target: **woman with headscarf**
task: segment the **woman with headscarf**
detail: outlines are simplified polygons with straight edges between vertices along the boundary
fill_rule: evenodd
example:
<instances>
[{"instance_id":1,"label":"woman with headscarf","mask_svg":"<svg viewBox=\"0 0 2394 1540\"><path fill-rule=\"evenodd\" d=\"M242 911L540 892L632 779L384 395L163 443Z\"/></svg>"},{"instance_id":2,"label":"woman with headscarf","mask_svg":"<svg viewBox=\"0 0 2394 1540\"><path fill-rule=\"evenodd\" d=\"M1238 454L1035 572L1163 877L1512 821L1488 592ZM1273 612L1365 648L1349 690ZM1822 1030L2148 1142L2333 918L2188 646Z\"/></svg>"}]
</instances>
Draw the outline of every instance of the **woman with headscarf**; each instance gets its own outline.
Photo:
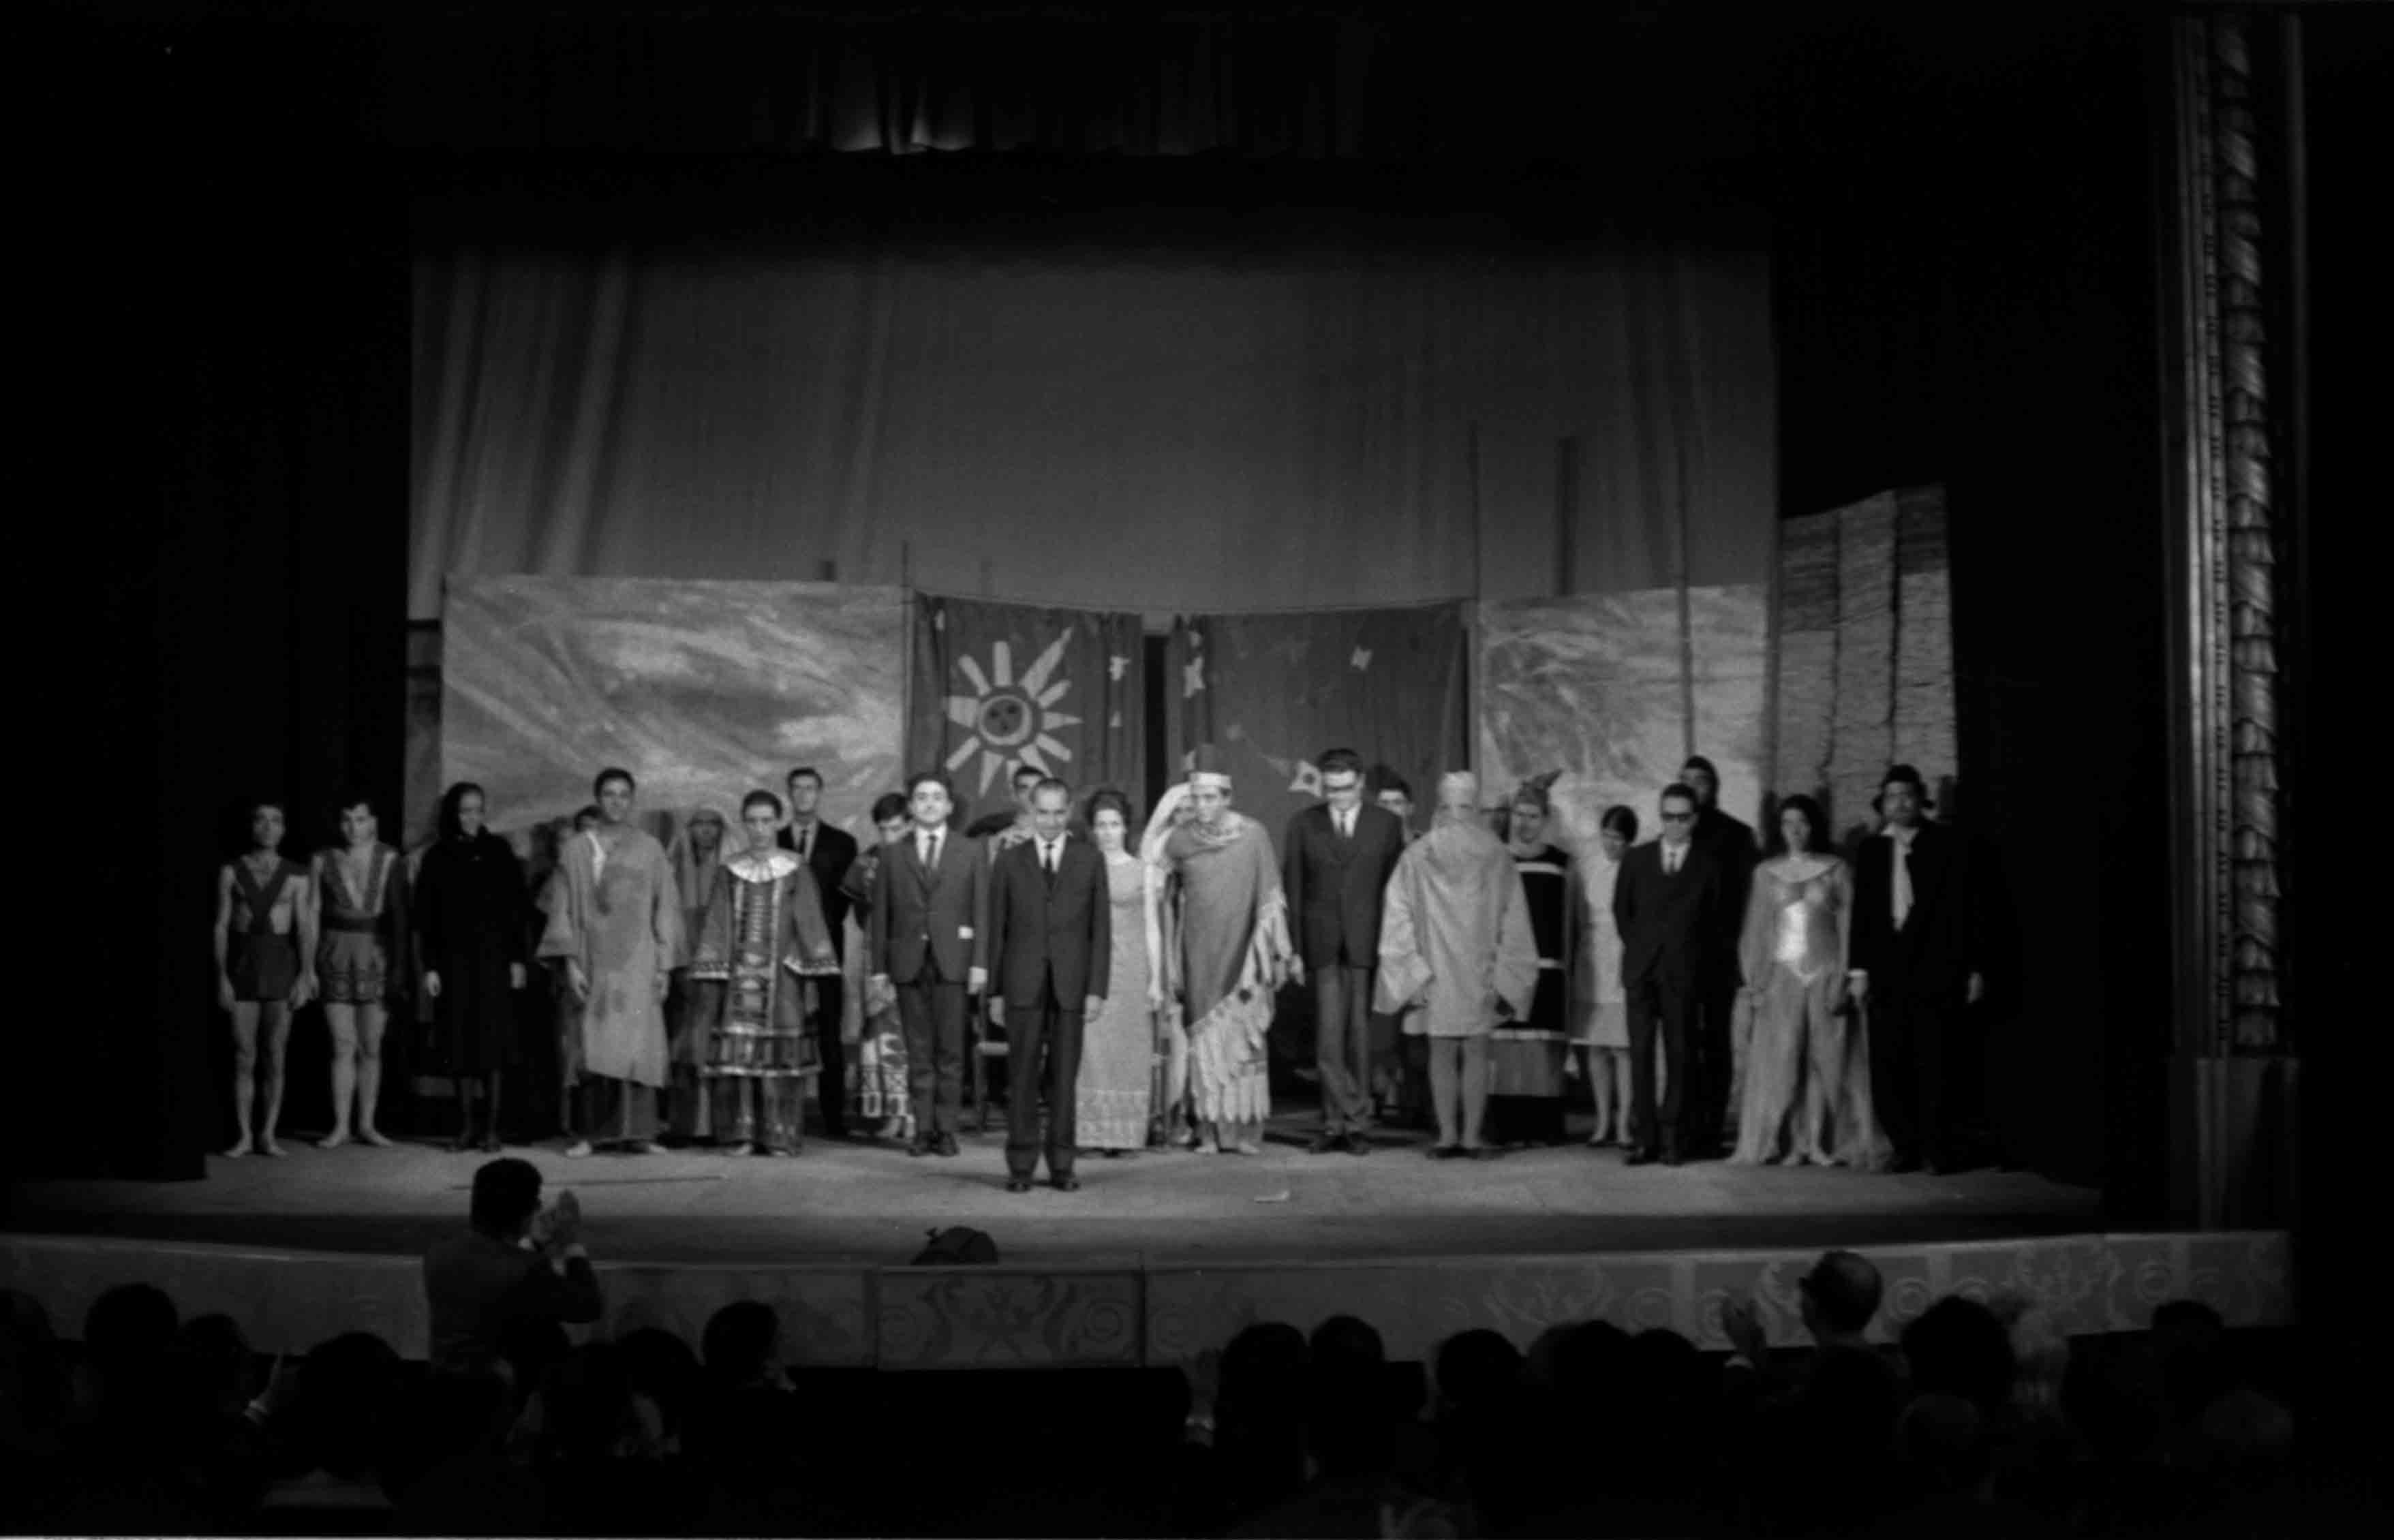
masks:
<instances>
[{"instance_id":1,"label":"woman with headscarf","mask_svg":"<svg viewBox=\"0 0 2394 1540\"><path fill-rule=\"evenodd\" d=\"M449 787L441 803L438 839L423 855L416 879L414 908L425 994L431 1003L436 1060L455 1080L460 1124L450 1149L497 1152L502 1146L498 1129L503 1073L517 1059L515 994L524 988L529 950L523 869L508 842L486 827L486 796L480 785L465 781ZM483 1090L480 1134L475 1134L474 1093L478 1081Z\"/></svg>"},{"instance_id":2,"label":"woman with headscarf","mask_svg":"<svg viewBox=\"0 0 2394 1540\"><path fill-rule=\"evenodd\" d=\"M696 986L685 965L672 975L667 1002L670 1132L678 1138L701 1138L707 1122L703 1107L704 1029L694 1019ZM666 850L677 894L683 907L684 937L696 938L714 888L715 877L725 862L728 825L723 814L714 807L700 807L689 812Z\"/></svg>"},{"instance_id":3,"label":"woman with headscarf","mask_svg":"<svg viewBox=\"0 0 2394 1540\"><path fill-rule=\"evenodd\" d=\"M1530 780L1514 792L1509 809L1507 847L1520 878L1537 953L1538 976L1527 1018L1497 1025L1491 1036L1488 1138L1499 1146L1558 1145L1565 1139L1564 1072L1568 1055L1568 1002L1574 955L1575 876L1569 853L1546 840L1552 815L1549 789L1558 772Z\"/></svg>"},{"instance_id":4,"label":"woman with headscarf","mask_svg":"<svg viewBox=\"0 0 2394 1540\"><path fill-rule=\"evenodd\" d=\"M1404 1031L1429 1038L1432 1095L1439 1132L1433 1158L1486 1158L1482 1129L1488 1093L1490 1036L1500 1021L1529 1019L1539 972L1537 947L1520 876L1504 844L1487 830L1478 801L1478 780L1467 771L1441 778L1433 829L1407 849L1388 886L1380 948L1378 1008L1407 1011Z\"/></svg>"}]
</instances>

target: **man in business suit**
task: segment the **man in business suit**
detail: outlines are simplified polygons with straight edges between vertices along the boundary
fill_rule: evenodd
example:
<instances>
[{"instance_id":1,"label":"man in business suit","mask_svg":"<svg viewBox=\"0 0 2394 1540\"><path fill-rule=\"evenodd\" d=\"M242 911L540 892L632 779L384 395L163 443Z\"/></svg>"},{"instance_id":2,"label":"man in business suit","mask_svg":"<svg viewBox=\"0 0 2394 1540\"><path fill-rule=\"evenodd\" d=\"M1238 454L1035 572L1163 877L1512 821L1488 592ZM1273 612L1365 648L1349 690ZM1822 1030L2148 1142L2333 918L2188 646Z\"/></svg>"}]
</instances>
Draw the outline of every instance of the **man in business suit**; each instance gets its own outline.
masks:
<instances>
[{"instance_id":1,"label":"man in business suit","mask_svg":"<svg viewBox=\"0 0 2394 1540\"><path fill-rule=\"evenodd\" d=\"M1076 1143L1076 1090L1085 1023L1102 1010L1112 959L1111 899L1103 860L1088 841L1069 836L1071 793L1062 780L1044 778L1032 794L1032 836L999 854L992 867L989 906L989 1014L1006 1026L1008 1080L1007 1191L1026 1192L1033 1185L1040 1155L1040 1101L1044 1083L1047 1110L1046 1151L1050 1184L1064 1191L1079 1190L1072 1167Z\"/></svg>"},{"instance_id":2,"label":"man in business suit","mask_svg":"<svg viewBox=\"0 0 2394 1540\"><path fill-rule=\"evenodd\" d=\"M1385 889L1406 843L1402 823L1382 807L1364 804L1362 765L1354 752L1341 748L1323 753L1317 764L1325 800L1292 818L1282 842L1282 881L1292 933L1291 981L1302 984L1310 973L1316 1019L1316 1060L1322 1097L1322 1125L1310 1145L1311 1153L1368 1154L1373 1105L1371 1012Z\"/></svg>"},{"instance_id":3,"label":"man in business suit","mask_svg":"<svg viewBox=\"0 0 2394 1540\"><path fill-rule=\"evenodd\" d=\"M986 978L987 862L978 843L948 828L953 804L944 776L927 770L911 778L907 794L914 828L886 852L887 868L875 885L869 933L871 976L876 992L894 984L907 1051L910 1097L917 1131L908 1153L956 1156L961 1111L966 995L981 991Z\"/></svg>"},{"instance_id":4,"label":"man in business suit","mask_svg":"<svg viewBox=\"0 0 2394 1540\"><path fill-rule=\"evenodd\" d=\"M1698 1021L1691 1046L1690 1126L1682 1128L1683 1147L1709 1155L1734 1139L1747 1045L1734 1036L1737 998L1743 984L1738 948L1754 872L1760 857L1752 827L1718 807L1719 775L1711 759L1699 754L1687 758L1678 779L1696 795L1698 810L1691 842L1707 852L1720 873L1721 889L1704 975L1698 981Z\"/></svg>"},{"instance_id":5,"label":"man in business suit","mask_svg":"<svg viewBox=\"0 0 2394 1540\"><path fill-rule=\"evenodd\" d=\"M823 785L822 776L812 766L793 769L786 780L791 818L777 838L780 845L796 852L813 875L835 953L845 959L845 925L851 902L841 885L859 850L854 837L821 818L818 811ZM846 1139L846 1066L842 1031L844 980L840 974L814 978L818 1003L816 1021L820 1069L818 1091L822 1127L827 1139Z\"/></svg>"},{"instance_id":6,"label":"man in business suit","mask_svg":"<svg viewBox=\"0 0 2394 1540\"><path fill-rule=\"evenodd\" d=\"M1983 909L1979 869L1966 836L1926 820L1930 801L1917 770L1899 763L1884 775L1877 805L1885 827L1862 842L1855 861L1853 912L1848 959L1850 997L1867 1010L1873 1103L1894 1149L1894 1171L1927 1168L1936 1175L1959 1168L1962 1158L1953 1082L1954 1054L1963 1011L1982 997Z\"/></svg>"},{"instance_id":7,"label":"man in business suit","mask_svg":"<svg viewBox=\"0 0 2394 1540\"><path fill-rule=\"evenodd\" d=\"M1613 895L1613 913L1623 943L1622 979L1627 1002L1635 1122L1642 1139L1624 1163L1679 1165L1686 1152L1681 1122L1688 1110L1690 1038L1698 1021L1699 994L1717 933L1722 875L1713 855L1692 838L1699 805L1692 788L1674 783L1660 796L1662 838L1654 843L1633 847L1623 859ZM1658 1034L1669 1081L1658 1116L1654 1070Z\"/></svg>"}]
</instances>

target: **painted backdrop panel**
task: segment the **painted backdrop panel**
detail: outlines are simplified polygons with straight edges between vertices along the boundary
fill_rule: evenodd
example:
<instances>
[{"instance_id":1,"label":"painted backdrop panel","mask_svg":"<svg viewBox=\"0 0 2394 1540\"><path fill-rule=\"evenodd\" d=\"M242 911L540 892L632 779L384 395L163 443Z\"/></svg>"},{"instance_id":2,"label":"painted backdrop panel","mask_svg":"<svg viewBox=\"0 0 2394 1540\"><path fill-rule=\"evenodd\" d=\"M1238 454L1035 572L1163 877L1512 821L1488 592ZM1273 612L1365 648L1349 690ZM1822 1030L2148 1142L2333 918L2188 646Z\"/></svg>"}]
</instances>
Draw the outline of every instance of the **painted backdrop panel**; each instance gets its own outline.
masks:
<instances>
[{"instance_id":1,"label":"painted backdrop panel","mask_svg":"<svg viewBox=\"0 0 2394 1540\"><path fill-rule=\"evenodd\" d=\"M513 576L452 580L444 611L441 762L444 782L468 778L486 786L495 827L511 834L571 813L589 800L592 777L603 766L623 765L638 778L640 806L651 828L702 804L731 811L749 788L781 791L790 768L810 763L825 776L824 815L852 831L863 831L872 799L901 778L905 606L901 589L838 585Z\"/></svg>"}]
</instances>

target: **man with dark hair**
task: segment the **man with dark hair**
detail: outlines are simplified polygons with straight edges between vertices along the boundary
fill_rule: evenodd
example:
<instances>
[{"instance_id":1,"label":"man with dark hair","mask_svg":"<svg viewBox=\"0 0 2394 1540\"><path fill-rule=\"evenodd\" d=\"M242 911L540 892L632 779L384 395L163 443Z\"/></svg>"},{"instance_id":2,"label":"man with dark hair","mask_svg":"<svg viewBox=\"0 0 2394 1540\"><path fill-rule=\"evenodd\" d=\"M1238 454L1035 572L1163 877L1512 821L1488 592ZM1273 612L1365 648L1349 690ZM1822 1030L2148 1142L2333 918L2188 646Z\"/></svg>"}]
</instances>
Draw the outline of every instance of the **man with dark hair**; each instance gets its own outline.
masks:
<instances>
[{"instance_id":1,"label":"man with dark hair","mask_svg":"<svg viewBox=\"0 0 2394 1540\"><path fill-rule=\"evenodd\" d=\"M1967 837L1926 820L1931 803L1920 773L1910 765L1897 764L1883 776L1877 805L1886 827L1863 842L1855 859L1848 994L1867 1013L1874 1107L1895 1151L1891 1169L1949 1172L1962 1164L1953 1063L1964 1009L1982 998L1983 911L1977 864Z\"/></svg>"},{"instance_id":2,"label":"man with dark hair","mask_svg":"<svg viewBox=\"0 0 2394 1540\"><path fill-rule=\"evenodd\" d=\"M1007 1027L1009 1087L1006 1157L1009 1192L1029 1191L1041 1153L1040 1116L1043 1085L1048 1110L1045 1152L1052 1187L1075 1191L1076 1092L1085 1026L1102 1013L1112 957L1112 903L1104 861L1087 841L1070 839L1071 789L1060 779L1044 778L1033 787L1033 837L998 855L991 869L988 903L989 1013Z\"/></svg>"},{"instance_id":3,"label":"man with dark hair","mask_svg":"<svg viewBox=\"0 0 2394 1540\"><path fill-rule=\"evenodd\" d=\"M987 968L988 863L977 842L948 828L953 804L945 776L936 771L918 771L908 782L908 800L914 829L889 847L873 892L869 941L870 987L878 994L894 987L906 1040L909 1088L917 1128L909 1154L959 1154L966 996L982 991Z\"/></svg>"},{"instance_id":4,"label":"man with dark hair","mask_svg":"<svg viewBox=\"0 0 2394 1540\"><path fill-rule=\"evenodd\" d=\"M1398 817L1408 843L1420 836L1411 823L1411 817L1414 809L1414 795L1408 780L1387 764L1379 764L1373 767L1368 778L1371 801Z\"/></svg>"},{"instance_id":5,"label":"man with dark hair","mask_svg":"<svg viewBox=\"0 0 2394 1540\"><path fill-rule=\"evenodd\" d=\"M1742 987L1738 945L1758 853L1754 829L1719 807L1720 774L1709 757L1694 754L1684 762L1679 778L1696 796L1698 813L1690 838L1709 854L1719 875L1720 894L1707 965L1698 982L1698 1020L1690 1050L1694 1071L1692 1125L1684 1137L1691 1149L1707 1155L1735 1137L1747 1043L1735 1034L1737 997Z\"/></svg>"},{"instance_id":6,"label":"man with dark hair","mask_svg":"<svg viewBox=\"0 0 2394 1540\"><path fill-rule=\"evenodd\" d=\"M1310 1152L1368 1154L1374 1099L1370 1020L1385 889L1406 844L1402 823L1385 809L1364 803L1361 763L1352 750L1326 751L1317 764L1325 800L1293 816L1283 836L1282 882L1292 931L1291 981L1301 984L1311 975L1322 1122Z\"/></svg>"},{"instance_id":7,"label":"man with dark hair","mask_svg":"<svg viewBox=\"0 0 2394 1540\"><path fill-rule=\"evenodd\" d=\"M1675 783L1661 794L1662 839L1632 848L1623 859L1613 895L1613 911L1623 945L1622 978L1627 1003L1635 1125L1640 1141L1625 1163L1678 1165L1690 1145L1686 1116L1701 1130L1703 1113L1688 1112L1690 1039L1698 1021L1701 988L1719 938L1722 877L1713 854L1692 839L1700 804L1691 787ZM1658 1040L1668 1082L1658 1112L1655 1070Z\"/></svg>"},{"instance_id":8,"label":"man with dark hair","mask_svg":"<svg viewBox=\"0 0 2394 1540\"><path fill-rule=\"evenodd\" d=\"M531 1162L510 1156L483 1164L474 1174L467 1233L436 1242L424 1256L424 1283L430 1321L430 1358L435 1366L474 1371L493 1367L509 1339L533 1328L598 1320L603 1307L598 1284L580 1239L580 1210L572 1191L561 1192L552 1209L541 1208L542 1177Z\"/></svg>"},{"instance_id":9,"label":"man with dark hair","mask_svg":"<svg viewBox=\"0 0 2394 1540\"><path fill-rule=\"evenodd\" d=\"M859 852L854 836L819 814L824 779L813 766L800 766L788 774L789 823L779 834L779 845L796 852L812 873L835 954L845 963L845 930L851 902L841 885ZM846 1139L846 1062L842 1032L845 999L845 974L831 974L815 979L819 1011L816 1020L820 1070L818 1101L826 1138ZM685 894L685 902L699 902Z\"/></svg>"},{"instance_id":10,"label":"man with dark hair","mask_svg":"<svg viewBox=\"0 0 2394 1540\"><path fill-rule=\"evenodd\" d=\"M315 988L317 908L309 869L282 855L286 812L278 801L256 801L250 809L251 850L220 869L212 938L218 972L217 1004L231 1017L235 1045L232 1082L236 1112L237 1140L223 1153L232 1159L257 1152L279 1158L283 1152L277 1139L284 1086L285 1053L293 1013L307 1004ZM259 1105L258 1134L253 1135L253 1102ZM262 1056L264 1072L262 1099L257 1073Z\"/></svg>"},{"instance_id":11,"label":"man with dark hair","mask_svg":"<svg viewBox=\"0 0 2394 1540\"><path fill-rule=\"evenodd\" d=\"M561 851L538 956L562 959L569 996L577 1009L577 1030L568 1040L584 1084L583 1128L566 1154L585 1157L600 1143L640 1153L657 1152L657 1092L666 1082L666 1033L663 1006L671 969L684 962L683 911L666 852L654 837L630 822L636 787L630 771L610 767L593 783L603 821L598 827L571 838Z\"/></svg>"}]
</instances>

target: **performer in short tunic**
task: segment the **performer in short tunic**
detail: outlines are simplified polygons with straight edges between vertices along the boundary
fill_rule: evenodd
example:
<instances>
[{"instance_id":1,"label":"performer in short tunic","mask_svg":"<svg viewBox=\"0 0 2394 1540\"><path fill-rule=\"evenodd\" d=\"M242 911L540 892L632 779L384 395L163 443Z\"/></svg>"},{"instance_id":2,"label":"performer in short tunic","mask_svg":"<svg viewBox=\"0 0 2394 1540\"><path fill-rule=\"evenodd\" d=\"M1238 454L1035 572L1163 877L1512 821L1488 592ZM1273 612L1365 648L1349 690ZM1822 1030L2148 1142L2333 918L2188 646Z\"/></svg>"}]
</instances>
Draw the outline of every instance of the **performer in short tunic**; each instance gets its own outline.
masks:
<instances>
[{"instance_id":1,"label":"performer in short tunic","mask_svg":"<svg viewBox=\"0 0 2394 1540\"><path fill-rule=\"evenodd\" d=\"M1190 797L1196 815L1164 837L1164 857L1172 877L1175 944L1164 954L1187 1026L1190 1091L1199 1129L1199 1152L1259 1153L1261 1128L1270 1111L1266 1045L1274 1002L1292 952L1279 867L1269 836L1259 823L1230 810L1230 778L1218 772L1198 771L1190 778Z\"/></svg>"},{"instance_id":2,"label":"performer in short tunic","mask_svg":"<svg viewBox=\"0 0 2394 1540\"><path fill-rule=\"evenodd\" d=\"M406 864L396 850L377 840L378 818L371 797L361 794L344 799L340 821L345 845L320 852L313 866L321 919L316 975L333 1049L330 1070L335 1125L319 1146L331 1149L348 1143L353 1134L362 1142L381 1148L390 1142L376 1127L388 1000L406 994L413 943Z\"/></svg>"},{"instance_id":3,"label":"performer in short tunic","mask_svg":"<svg viewBox=\"0 0 2394 1540\"><path fill-rule=\"evenodd\" d=\"M779 799L759 791L743 809L743 825L763 824L761 844L751 828L751 848L718 869L691 954L692 1025L704 1038L701 1060L706 1086L705 1121L699 1134L729 1145L731 1153L796 1154L801 1147L806 1090L821 1061L812 1016L820 1002L814 979L836 977L839 967L812 873L797 855L772 844L782 815Z\"/></svg>"},{"instance_id":4,"label":"performer in short tunic","mask_svg":"<svg viewBox=\"0 0 2394 1540\"><path fill-rule=\"evenodd\" d=\"M598 792L603 820L597 827L570 840L561 853L539 956L562 960L578 1018L570 1043L584 1094L579 1137L566 1153L585 1156L600 1142L654 1153L658 1122L655 1092L666 1082L667 1043L663 1007L667 973L683 951L683 916L664 849L653 836L629 823L633 780L626 771L604 771Z\"/></svg>"},{"instance_id":5,"label":"performer in short tunic","mask_svg":"<svg viewBox=\"0 0 2394 1540\"><path fill-rule=\"evenodd\" d=\"M1555 777L1550 775L1522 785L1514 795L1509 823L1509 850L1520 877L1537 953L1539 974L1527 1018L1497 1024L1491 1035L1487 1138L1498 1146L1557 1145L1565 1139L1564 1073L1568 1055L1568 999L1574 957L1575 878L1568 853L1543 839L1551 816L1547 790Z\"/></svg>"},{"instance_id":6,"label":"performer in short tunic","mask_svg":"<svg viewBox=\"0 0 2394 1540\"><path fill-rule=\"evenodd\" d=\"M1093 838L1104 859L1112 911L1111 960L1103 1012L1085 1025L1076 1088L1076 1127L1079 1145L1112 1154L1142 1148L1149 1139L1156 1037L1151 997L1153 981L1145 915L1146 875L1140 859L1125 850L1129 805L1118 793L1101 792L1092 800L1089 821Z\"/></svg>"},{"instance_id":7,"label":"performer in short tunic","mask_svg":"<svg viewBox=\"0 0 2394 1540\"><path fill-rule=\"evenodd\" d=\"M224 1155L242 1159L253 1151L279 1158L283 1153L277 1138L284 1085L285 1052L292 1012L306 1002L315 986L304 965L313 951L315 918L309 870L279 853L286 824L281 804L261 800L251 809L253 849L220 870L212 942L219 972L217 1002L231 1018L234 1044L232 1084L238 1136ZM253 1136L252 1107L262 1099L262 1137ZM261 1053L264 1059L262 1098L258 1082Z\"/></svg>"},{"instance_id":8,"label":"performer in short tunic","mask_svg":"<svg viewBox=\"0 0 2394 1540\"><path fill-rule=\"evenodd\" d=\"M458 1082L461 1121L454 1149L499 1150L498 1121L502 1073L518 1060L516 999L526 980L525 888L522 868L509 844L484 824L485 793L472 783L459 783L444 794L439 823L440 836L423 856L414 888L418 940L427 991L432 998L436 1065ZM481 1081L484 1105L480 1137L473 1133L473 1087Z\"/></svg>"}]
</instances>

